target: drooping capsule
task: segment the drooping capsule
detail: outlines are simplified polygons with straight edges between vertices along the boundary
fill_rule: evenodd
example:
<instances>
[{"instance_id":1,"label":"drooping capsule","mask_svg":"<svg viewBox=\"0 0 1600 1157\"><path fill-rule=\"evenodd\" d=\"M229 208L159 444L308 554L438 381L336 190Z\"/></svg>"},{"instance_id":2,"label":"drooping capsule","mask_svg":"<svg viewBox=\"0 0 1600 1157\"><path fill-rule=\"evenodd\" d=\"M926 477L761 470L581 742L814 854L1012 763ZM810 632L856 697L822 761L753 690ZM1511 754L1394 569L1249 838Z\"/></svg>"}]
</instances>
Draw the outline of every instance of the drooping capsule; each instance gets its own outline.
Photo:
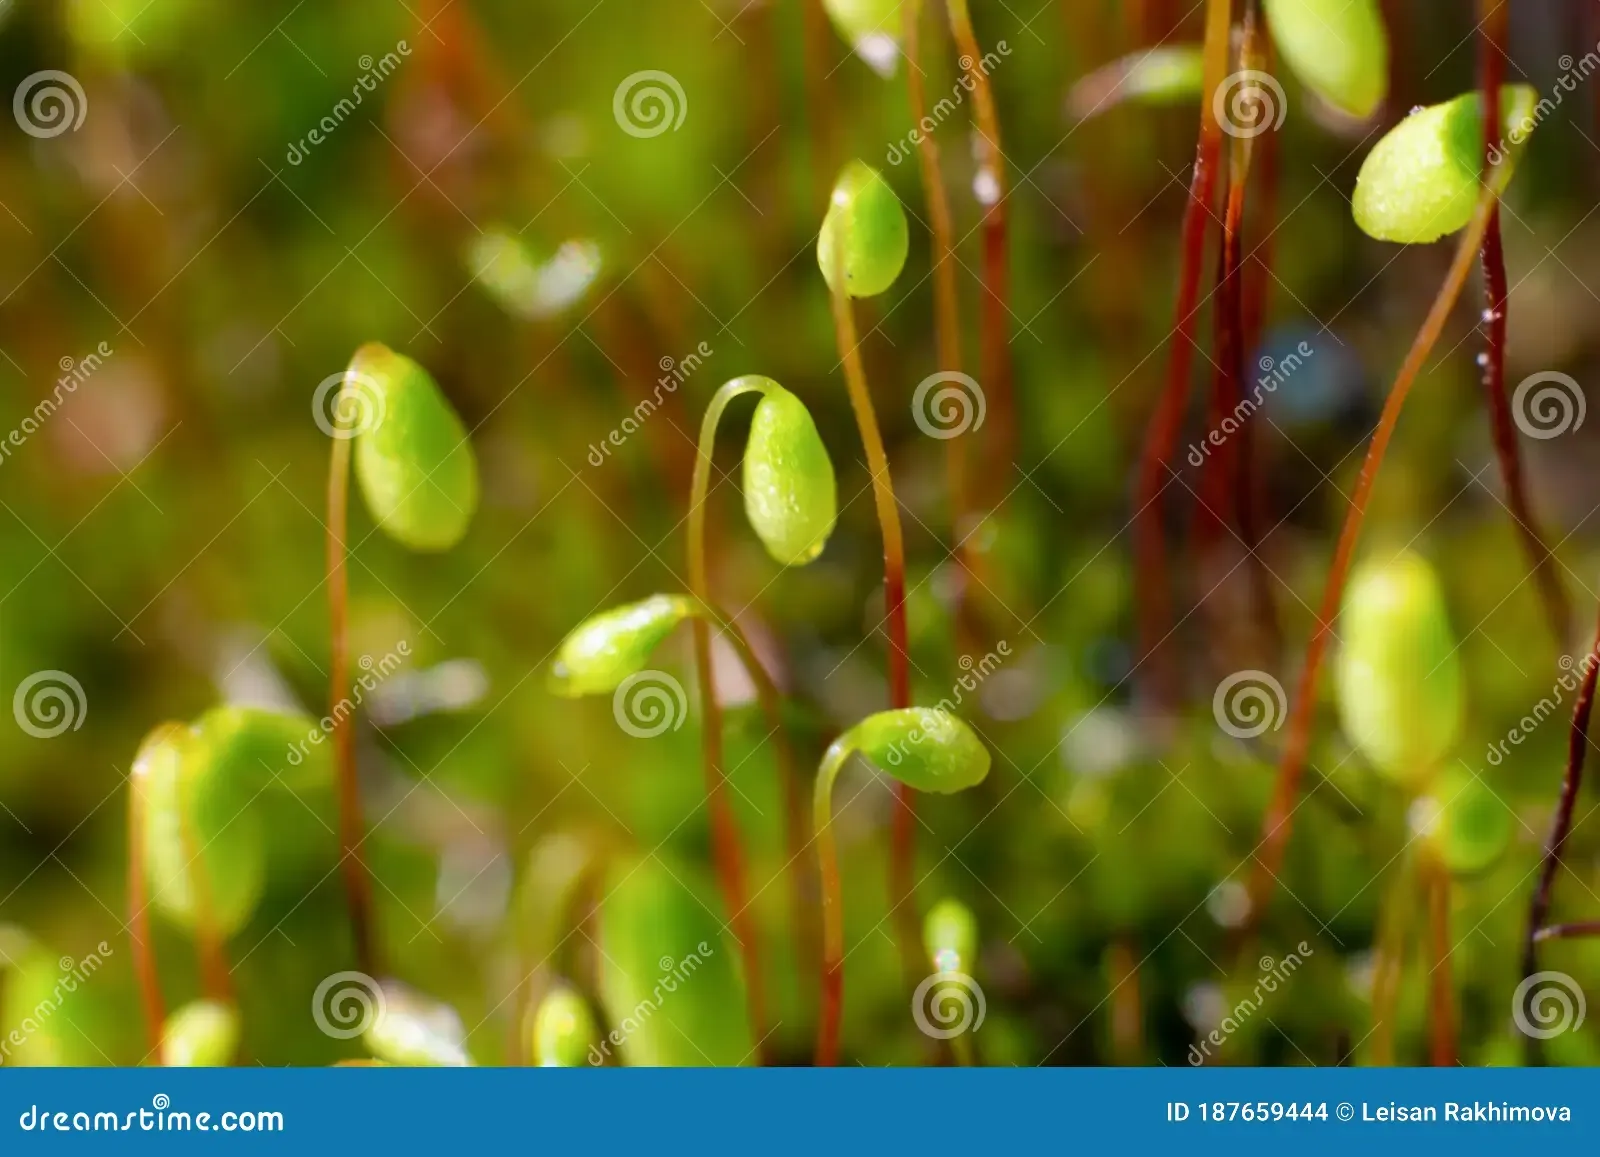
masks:
<instances>
[{"instance_id":1,"label":"drooping capsule","mask_svg":"<svg viewBox=\"0 0 1600 1157\"><path fill-rule=\"evenodd\" d=\"M1325 102L1349 116L1365 121L1377 111L1387 92L1389 68L1387 35L1377 0L1263 0L1267 26L1283 58L1303 84Z\"/></svg>"},{"instance_id":2,"label":"drooping capsule","mask_svg":"<svg viewBox=\"0 0 1600 1157\"><path fill-rule=\"evenodd\" d=\"M583 997L569 986L557 985L543 998L533 1018L529 1053L539 1067L579 1067L590 1063L591 1050L597 1047L598 1033L592 1013Z\"/></svg>"},{"instance_id":3,"label":"drooping capsule","mask_svg":"<svg viewBox=\"0 0 1600 1157\"><path fill-rule=\"evenodd\" d=\"M852 160L842 169L835 184L819 236L817 250L819 266L830 289L836 292L837 252L841 239L846 293L852 297L875 296L889 289L905 265L909 250L909 231L904 209L891 187L877 170L859 160Z\"/></svg>"},{"instance_id":4,"label":"drooping capsule","mask_svg":"<svg viewBox=\"0 0 1600 1157\"><path fill-rule=\"evenodd\" d=\"M948 794L974 786L986 779L992 761L989 752L968 724L944 709L912 707L875 713L854 726L835 745L850 745L883 772L919 791Z\"/></svg>"},{"instance_id":5,"label":"drooping capsule","mask_svg":"<svg viewBox=\"0 0 1600 1157\"><path fill-rule=\"evenodd\" d=\"M1481 94L1470 93L1444 103L1420 109L1398 123L1374 147L1363 162L1352 200L1352 211L1359 228L1376 239L1402 243L1428 243L1466 227L1480 195L1484 150ZM1490 156L1497 168L1496 181L1504 185L1533 126L1537 95L1529 86L1513 85L1501 89L1503 141Z\"/></svg>"},{"instance_id":6,"label":"drooping capsule","mask_svg":"<svg viewBox=\"0 0 1600 1157\"><path fill-rule=\"evenodd\" d=\"M935 969L944 972L971 972L976 957L978 934L976 918L967 906L954 898L946 897L937 902L929 911L924 921L923 933L925 949Z\"/></svg>"},{"instance_id":7,"label":"drooping capsule","mask_svg":"<svg viewBox=\"0 0 1600 1157\"><path fill-rule=\"evenodd\" d=\"M430 375L419 364L379 344L371 342L357 350L335 403L336 415L355 436L354 471L364 499L381 529L405 546L418 551L442 551L454 546L464 535L477 506L479 487L475 454L463 424Z\"/></svg>"},{"instance_id":8,"label":"drooping capsule","mask_svg":"<svg viewBox=\"0 0 1600 1157\"><path fill-rule=\"evenodd\" d=\"M903 33L903 4L918 3L922 0L823 0L823 5L840 35L871 68L881 76L888 77L895 73Z\"/></svg>"},{"instance_id":9,"label":"drooping capsule","mask_svg":"<svg viewBox=\"0 0 1600 1157\"><path fill-rule=\"evenodd\" d=\"M163 1026L160 1053L161 1064L170 1067L216 1067L228 1065L236 1053L240 1037L240 1025L237 1009L213 1000L199 1000L188 1003L170 1015Z\"/></svg>"},{"instance_id":10,"label":"drooping capsule","mask_svg":"<svg viewBox=\"0 0 1600 1157\"><path fill-rule=\"evenodd\" d=\"M817 558L834 528L837 515L836 481L831 461L809 411L795 395L770 379L755 411L743 463L744 502L748 519L773 559L786 566L803 565Z\"/></svg>"},{"instance_id":11,"label":"drooping capsule","mask_svg":"<svg viewBox=\"0 0 1600 1157\"><path fill-rule=\"evenodd\" d=\"M1421 556L1407 552L1391 560L1365 563L1352 574L1337 627L1341 642L1336 671L1341 720L1347 737L1380 772L1410 788L1421 787L1440 769L1460 734L1464 707L1464 687L1459 654L1440 585L1431 566Z\"/></svg>"},{"instance_id":12,"label":"drooping capsule","mask_svg":"<svg viewBox=\"0 0 1600 1157\"><path fill-rule=\"evenodd\" d=\"M692 615L695 604L685 596L658 595L601 613L580 624L561 643L550 668L549 685L554 693L568 697L610 693L631 675L645 668L654 650L680 622Z\"/></svg>"}]
</instances>

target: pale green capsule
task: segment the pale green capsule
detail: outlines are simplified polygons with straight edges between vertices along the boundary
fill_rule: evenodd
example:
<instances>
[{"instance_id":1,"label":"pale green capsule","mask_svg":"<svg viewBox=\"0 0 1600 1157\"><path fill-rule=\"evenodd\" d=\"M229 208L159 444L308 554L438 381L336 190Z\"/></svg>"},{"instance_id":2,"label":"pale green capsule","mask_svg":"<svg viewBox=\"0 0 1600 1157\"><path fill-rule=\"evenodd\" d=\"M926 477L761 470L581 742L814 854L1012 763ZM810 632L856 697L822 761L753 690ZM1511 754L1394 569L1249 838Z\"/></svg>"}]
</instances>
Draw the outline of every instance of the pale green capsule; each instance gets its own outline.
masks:
<instances>
[{"instance_id":1,"label":"pale green capsule","mask_svg":"<svg viewBox=\"0 0 1600 1157\"><path fill-rule=\"evenodd\" d=\"M1352 201L1353 217L1360 228L1375 239L1403 243L1428 243L1466 227L1480 195L1483 152L1481 94L1469 93L1448 102L1417 110L1389 131L1363 161ZM1501 89L1503 144L1495 148L1497 179L1503 187L1533 126L1537 94L1528 86L1516 85Z\"/></svg>"},{"instance_id":2,"label":"pale green capsule","mask_svg":"<svg viewBox=\"0 0 1600 1157\"><path fill-rule=\"evenodd\" d=\"M251 806L259 787L227 776L208 774L204 743L191 728L166 723L148 734L134 760L133 773L144 794L144 834L147 883L154 906L170 919L192 932L200 923L203 896L217 931L226 936L238 931L250 918L265 888L265 842L258 809Z\"/></svg>"},{"instance_id":3,"label":"pale green capsule","mask_svg":"<svg viewBox=\"0 0 1600 1157\"><path fill-rule=\"evenodd\" d=\"M942 899L931 908L924 920L923 933L925 950L936 969L947 972L971 972L976 957L978 934L976 918L968 907L957 900L948 897Z\"/></svg>"},{"instance_id":4,"label":"pale green capsule","mask_svg":"<svg viewBox=\"0 0 1600 1157\"><path fill-rule=\"evenodd\" d=\"M343 431L355 431L354 470L363 496L376 521L385 532L409 548L420 551L446 550L461 540L477 507L479 488L476 459L464 425L426 370L415 362L374 342L359 348L348 370L336 404L336 416L344 422Z\"/></svg>"},{"instance_id":5,"label":"pale green capsule","mask_svg":"<svg viewBox=\"0 0 1600 1157\"><path fill-rule=\"evenodd\" d=\"M1437 771L1459 738L1464 710L1464 688L1459 651L1451 629L1441 589L1432 567L1418 555L1407 553L1387 562L1368 562L1351 575L1338 625L1341 642L1336 678L1342 724L1347 737L1381 773L1411 788L1423 784Z\"/></svg>"},{"instance_id":6,"label":"pale green capsule","mask_svg":"<svg viewBox=\"0 0 1600 1157\"><path fill-rule=\"evenodd\" d=\"M735 951L723 937L721 923L713 914L714 901L704 893L693 870L658 853L641 860L618 863L606 885L599 920L601 932L599 994L611 1030L598 1046L598 1063L621 1061L632 1066L736 1066L750 1062L755 1046L747 1021Z\"/></svg>"},{"instance_id":7,"label":"pale green capsule","mask_svg":"<svg viewBox=\"0 0 1600 1157\"><path fill-rule=\"evenodd\" d=\"M852 297L874 296L888 290L903 269L909 252L909 230L903 207L890 186L877 170L857 159L843 167L834 187L819 236L817 250L819 266L831 290L839 291L835 282L838 238L843 238L843 260L846 279L845 292Z\"/></svg>"},{"instance_id":8,"label":"pale green capsule","mask_svg":"<svg viewBox=\"0 0 1600 1157\"><path fill-rule=\"evenodd\" d=\"M747 517L773 559L786 566L803 565L815 559L822 551L835 526L837 514L836 482L831 460L806 406L794 395L771 380L756 409L743 462L743 489Z\"/></svg>"},{"instance_id":9,"label":"pale green capsule","mask_svg":"<svg viewBox=\"0 0 1600 1157\"><path fill-rule=\"evenodd\" d=\"M237 1010L230 1006L210 1000L198 1000L185 1005L169 1016L163 1028L160 1055L162 1064L169 1067L216 1067L229 1065L237 1051L241 1028Z\"/></svg>"},{"instance_id":10,"label":"pale green capsule","mask_svg":"<svg viewBox=\"0 0 1600 1157\"><path fill-rule=\"evenodd\" d=\"M330 743L310 741L320 730L320 722L304 715L224 704L204 712L192 727L194 757L205 764L204 774L246 789L252 796L259 788L279 788L299 792L331 787L333 780L333 758Z\"/></svg>"},{"instance_id":11,"label":"pale green capsule","mask_svg":"<svg viewBox=\"0 0 1600 1157\"><path fill-rule=\"evenodd\" d=\"M510 314L531 319L549 318L572 306L589 291L602 267L599 246L588 240L565 241L550 259L538 262L520 236L504 228L492 227L477 235L467 249L466 260L476 279Z\"/></svg>"},{"instance_id":12,"label":"pale green capsule","mask_svg":"<svg viewBox=\"0 0 1600 1157\"><path fill-rule=\"evenodd\" d=\"M1389 67L1387 36L1378 0L1263 0L1268 28L1282 56L1299 80L1323 101L1351 117L1364 120L1376 113L1387 92Z\"/></svg>"},{"instance_id":13,"label":"pale green capsule","mask_svg":"<svg viewBox=\"0 0 1600 1157\"><path fill-rule=\"evenodd\" d=\"M1418 824L1432 851L1454 875L1467 877L1479 875L1495 863L1509 846L1513 833L1514 812L1481 778L1455 767L1443 773L1427 795L1418 801Z\"/></svg>"},{"instance_id":14,"label":"pale green capsule","mask_svg":"<svg viewBox=\"0 0 1600 1157\"><path fill-rule=\"evenodd\" d=\"M592 1013L581 995L566 985L558 985L549 992L541 1002L533 1020L529 1052L540 1067L579 1067L591 1063L591 1054L597 1047L598 1033Z\"/></svg>"},{"instance_id":15,"label":"pale green capsule","mask_svg":"<svg viewBox=\"0 0 1600 1157\"><path fill-rule=\"evenodd\" d=\"M979 784L987 777L991 762L990 754L969 725L943 709L914 707L875 713L854 726L834 746L852 746L883 772L917 790L935 793L953 793Z\"/></svg>"},{"instance_id":16,"label":"pale green capsule","mask_svg":"<svg viewBox=\"0 0 1600 1157\"><path fill-rule=\"evenodd\" d=\"M902 5L908 3L920 3L920 0L823 0L823 5L839 34L874 71L883 77L893 76L899 56L903 23Z\"/></svg>"},{"instance_id":17,"label":"pale green capsule","mask_svg":"<svg viewBox=\"0 0 1600 1157\"><path fill-rule=\"evenodd\" d=\"M465 1049L465 1028L458 1014L450 1007L426 997L397 982L387 981L382 984L381 995L363 1035L365 1043L374 1056L395 1065L418 1067L465 1067L471 1064Z\"/></svg>"},{"instance_id":18,"label":"pale green capsule","mask_svg":"<svg viewBox=\"0 0 1600 1157\"><path fill-rule=\"evenodd\" d=\"M570 698L614 692L626 678L644 669L657 646L685 619L693 615L695 604L685 596L654 595L642 601L603 612L578 625L560 644L549 672L549 686L554 693Z\"/></svg>"}]
</instances>

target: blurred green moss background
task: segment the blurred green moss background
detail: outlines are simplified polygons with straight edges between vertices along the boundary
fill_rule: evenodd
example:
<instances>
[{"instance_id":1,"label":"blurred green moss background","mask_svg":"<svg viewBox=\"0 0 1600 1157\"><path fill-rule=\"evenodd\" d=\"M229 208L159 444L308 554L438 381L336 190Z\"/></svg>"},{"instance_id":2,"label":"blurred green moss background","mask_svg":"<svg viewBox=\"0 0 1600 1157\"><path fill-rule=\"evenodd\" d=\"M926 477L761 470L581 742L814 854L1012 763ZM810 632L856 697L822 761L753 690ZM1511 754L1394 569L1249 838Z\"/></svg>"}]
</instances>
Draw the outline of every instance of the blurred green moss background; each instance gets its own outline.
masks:
<instances>
[{"instance_id":1,"label":"blurred green moss background","mask_svg":"<svg viewBox=\"0 0 1600 1157\"><path fill-rule=\"evenodd\" d=\"M816 564L779 573L741 522L730 447L712 498L713 585L779 671L805 768L839 730L885 704L880 541L813 248L834 168L853 155L881 167L913 218L908 273L857 314L908 535L916 699L941 700L1002 640L1011 656L961 695L996 762L980 790L919 804L918 909L955 895L977 912L986 1021L972 1039L983 1063L1177 1063L1239 995L1224 987L1281 731L1240 742L1219 731L1209 707L1219 680L1264 653L1235 557L1174 559L1181 622L1162 659L1191 706L1168 719L1141 714L1134 686L1130 482L1165 362L1195 108L1122 106L1080 125L1066 95L1092 69L1148 44L1197 42L1200 16L1184 3L974 2L979 41L1008 50L994 73L1010 183L1011 331L1019 425L1014 457L986 425L967 450L999 507L974 536L983 564L959 632L943 442L920 431L909 399L935 366L925 206L914 163L891 163L911 126L903 79L880 79L830 29L810 43L797 0L375 0L211 6L191 0L16 0L0 6L0 72L9 84L58 68L82 86L80 127L46 139L0 125L0 427L17 430L64 375L84 375L56 412L0 461L0 691L42 670L71 672L85 693L81 725L48 739L0 726L0 921L77 960L106 941L109 961L64 1009L66 1061L129 1064L145 1056L126 928L127 772L142 735L226 700L323 710L329 661L323 514L329 446L311 399L363 341L381 341L426 365L470 428L482 471L482 505L461 547L433 557L406 553L352 506L351 654L379 657L408 642L410 693L444 702L363 719L358 740L387 969L460 1013L475 1061L514 1056L539 844L564 832L667 858L714 911L696 714L655 739L625 734L605 699L566 702L547 692L544 669L564 633L601 608L685 586L684 519L698 416L718 383L744 372L776 377L810 406L840 474L840 529ZM1565 756L1564 710L1496 764L1486 754L1563 674L1500 494L1476 372L1475 307L1465 304L1416 392L1377 490L1365 544L1413 545L1439 568L1461 646L1470 708L1460 756L1516 818L1507 854L1451 893L1463 1062L1520 1060L1510 1009L1527 901ZM1265 358L1309 342L1316 355L1264 408L1256 439L1261 525L1285 642L1267 668L1291 690L1346 502L1378 405L1449 260L1448 244L1399 250L1359 235L1347 199L1374 131L1330 122L1291 81L1274 220L1251 220L1246 246L1271 238ZM1306 941L1307 965L1228 1040L1228 1060L1297 1064L1366 1060L1372 944L1407 834L1405 801L1350 752L1330 709L1319 716L1304 804L1257 951L1276 960ZM1584 378L1597 359L1600 151L1592 79L1535 136L1504 213L1512 288L1509 381L1550 369ZM308 1007L319 981L353 961L333 834L314 806L275 802L266 896L229 948L251 1060L324 1064L362 1051L316 1030ZM868 1064L939 1062L946 1054L914 1025L886 895L890 790L858 769L839 792L848 936L844 1055ZM766 731L730 656L718 677L730 706L729 768L777 1015L774 1056L808 1058L817 979L792 953L781 800ZM1522 449L1582 617L1592 613L1596 566L1594 426ZM1473 86L1470 5L1391 4L1394 71L1384 122ZM977 366L981 259L968 108L937 129L955 212L966 358ZM1551 3L1517 10L1510 76L1544 90L1597 39L1586 5ZM625 132L614 106L626 78L668 72L682 89L682 123L653 137ZM1594 827L1579 822L1558 891L1557 916L1592 919L1599 901ZM1426 1056L1426 971L1418 924L1402 983L1399 1058ZM474 270L508 236L548 279L522 308ZM170 1006L199 991L191 939L158 921L157 953ZM957 52L932 18L922 54L932 99L953 90ZM584 983L604 949L580 934L539 969ZM1600 947L1580 941L1546 948L1545 963L1592 985ZM1588 1027L1546 1042L1551 1061L1600 1061ZM692 688L688 641L675 637L660 663ZM647 396L662 404L617 444L606 440Z\"/></svg>"}]
</instances>

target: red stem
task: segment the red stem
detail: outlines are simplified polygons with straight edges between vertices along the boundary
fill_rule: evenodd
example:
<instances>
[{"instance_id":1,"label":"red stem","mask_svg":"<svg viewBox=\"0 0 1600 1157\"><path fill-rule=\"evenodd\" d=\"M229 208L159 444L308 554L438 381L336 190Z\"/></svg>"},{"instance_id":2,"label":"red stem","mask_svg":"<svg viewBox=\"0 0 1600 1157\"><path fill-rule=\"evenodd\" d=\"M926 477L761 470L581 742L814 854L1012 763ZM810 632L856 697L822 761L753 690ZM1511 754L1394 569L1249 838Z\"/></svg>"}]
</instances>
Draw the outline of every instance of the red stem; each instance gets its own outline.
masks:
<instances>
[{"instance_id":1,"label":"red stem","mask_svg":"<svg viewBox=\"0 0 1600 1157\"><path fill-rule=\"evenodd\" d=\"M1572 614L1566 590L1555 567L1555 560L1529 505L1516 431L1505 386L1505 370L1508 292L1498 204L1488 223L1482 254L1486 301L1485 321L1487 343L1483 382L1499 469L1508 505L1528 555L1549 625L1558 646L1564 646L1570 634ZM1480 64L1484 135L1484 166L1487 171L1499 147L1502 117L1498 95L1505 72L1505 48L1510 0L1483 0Z\"/></svg>"},{"instance_id":2,"label":"red stem","mask_svg":"<svg viewBox=\"0 0 1600 1157\"><path fill-rule=\"evenodd\" d=\"M1545 935L1544 923L1551 907L1554 881L1559 869L1565 844L1573 825L1576 805L1580 792L1588 740L1588 729L1600 672L1600 664L1594 657L1600 653L1600 622L1597 622L1595 636L1582 664L1584 672L1569 731L1567 761L1557 809L1545 847L1538 880L1532 900L1522 959L1522 970L1525 978L1537 971L1536 943Z\"/></svg>"},{"instance_id":3,"label":"red stem","mask_svg":"<svg viewBox=\"0 0 1600 1157\"><path fill-rule=\"evenodd\" d=\"M1208 219L1216 183L1222 133L1208 95L1220 88L1227 68L1231 14L1229 0L1208 0L1199 140L1180 240L1181 265L1166 385L1149 427L1139 469L1134 508L1134 527L1141 663L1150 663L1146 677L1158 703L1168 699L1168 678L1152 660L1165 634L1170 615L1161 496L1166 473L1186 409L1190 386L1200 274Z\"/></svg>"},{"instance_id":4,"label":"red stem","mask_svg":"<svg viewBox=\"0 0 1600 1157\"><path fill-rule=\"evenodd\" d=\"M1296 690L1274 792L1263 821L1261 844L1251 891L1253 921L1259 921L1270 897L1292 826L1292 813L1308 748L1320 670L1373 487L1406 400L1463 289L1481 244L1497 197L1497 189L1486 187L1462 236L1448 274L1390 390L1349 503Z\"/></svg>"}]
</instances>

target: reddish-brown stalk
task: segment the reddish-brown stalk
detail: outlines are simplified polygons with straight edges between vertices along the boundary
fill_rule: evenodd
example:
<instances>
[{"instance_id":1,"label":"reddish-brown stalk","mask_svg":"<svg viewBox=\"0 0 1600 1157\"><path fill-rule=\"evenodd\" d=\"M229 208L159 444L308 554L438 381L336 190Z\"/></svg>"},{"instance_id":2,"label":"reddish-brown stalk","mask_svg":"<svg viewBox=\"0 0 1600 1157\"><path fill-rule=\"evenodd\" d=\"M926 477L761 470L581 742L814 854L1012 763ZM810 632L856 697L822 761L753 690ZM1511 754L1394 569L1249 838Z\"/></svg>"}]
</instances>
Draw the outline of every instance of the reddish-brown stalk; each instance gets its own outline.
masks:
<instances>
[{"instance_id":1,"label":"reddish-brown stalk","mask_svg":"<svg viewBox=\"0 0 1600 1157\"><path fill-rule=\"evenodd\" d=\"M935 337L939 372L958 373L962 370L961 342L950 201L943 181L939 148L933 133L919 133L918 152L921 180L927 202L931 240L931 260L935 315ZM956 560L966 575L972 570L963 523L970 509L967 480L966 439L957 437L946 439L946 458L950 495L952 538ZM904 22L903 37L912 124L921 124L926 112L925 84L920 64L920 32L921 0L907 0L903 5ZM961 591L963 598L968 584L963 580Z\"/></svg>"},{"instance_id":2,"label":"reddish-brown stalk","mask_svg":"<svg viewBox=\"0 0 1600 1157\"><path fill-rule=\"evenodd\" d=\"M155 1055L160 1047L165 1016L148 913L145 859L146 803L144 784L145 770L136 759L130 774L128 816L128 864L127 868L129 916L127 927L133 951L134 968L139 988L149 1054Z\"/></svg>"},{"instance_id":3,"label":"reddish-brown stalk","mask_svg":"<svg viewBox=\"0 0 1600 1157\"><path fill-rule=\"evenodd\" d=\"M1292 825L1292 815L1308 749L1320 670L1373 487L1406 400L1463 290L1480 247L1499 191L1487 185L1461 238L1448 274L1389 392L1349 503L1349 509L1339 538L1297 686L1272 798L1266 811L1251 889L1253 922L1261 920L1282 860Z\"/></svg>"},{"instance_id":4,"label":"reddish-brown stalk","mask_svg":"<svg viewBox=\"0 0 1600 1157\"><path fill-rule=\"evenodd\" d=\"M1600 922L1592 921L1584 921L1560 925L1554 925L1541 928L1534 937L1535 942L1542 943L1547 940L1590 937L1600 935Z\"/></svg>"},{"instance_id":5,"label":"reddish-brown stalk","mask_svg":"<svg viewBox=\"0 0 1600 1157\"><path fill-rule=\"evenodd\" d=\"M333 723L332 737L336 763L339 817L340 860L358 965L369 976L379 975L372 927L372 891L362 849L365 835L354 750L352 721L344 703L349 687L347 619L348 587L345 563L351 430L340 428L333 440L328 487L327 532L327 569L330 621L330 713Z\"/></svg>"},{"instance_id":6,"label":"reddish-brown stalk","mask_svg":"<svg viewBox=\"0 0 1600 1157\"><path fill-rule=\"evenodd\" d=\"M714 863L730 927L742 954L751 1029L757 1040L765 1040L767 1033L764 981L756 932L747 910L743 856L737 825L726 792L723 768L722 713L716 692L712 658L710 624L702 614L692 618L691 627L698 691L701 703L702 756ZM721 412L732 395L724 386L706 412L693 472L687 535L690 592L701 606L710 607L705 507L709 491L712 443Z\"/></svg>"},{"instance_id":7,"label":"reddish-brown stalk","mask_svg":"<svg viewBox=\"0 0 1600 1157\"><path fill-rule=\"evenodd\" d=\"M1430 973L1431 1013L1431 1064L1437 1067L1449 1067L1456 1065L1455 1005L1450 958L1452 951L1449 928L1450 879L1448 868L1432 853L1424 853L1422 860L1424 883L1428 899L1429 933L1433 963Z\"/></svg>"},{"instance_id":8,"label":"reddish-brown stalk","mask_svg":"<svg viewBox=\"0 0 1600 1157\"><path fill-rule=\"evenodd\" d=\"M919 133L918 149L919 167L929 215L938 372L961 373L962 363L951 206L943 180L938 145L932 133ZM897 806L892 817L889 868L890 903L895 917L896 937L907 979L914 982L922 972L917 915L913 897L915 866L915 793L908 785L896 783ZM967 599L972 585L973 561L967 517L971 511L965 437L955 437L945 440L953 551L960 575L957 593L956 621L958 640L966 635ZM922 124L926 109L924 78L920 65L921 0L906 0L903 6L903 35L908 92L913 124ZM909 688L906 702L894 702L893 707L909 706Z\"/></svg>"},{"instance_id":9,"label":"reddish-brown stalk","mask_svg":"<svg viewBox=\"0 0 1600 1157\"><path fill-rule=\"evenodd\" d=\"M1551 551L1532 512L1527 495L1516 430L1505 385L1505 370L1508 292L1498 203L1488 223L1482 254L1486 302L1485 314L1486 340L1483 381L1493 440L1506 501L1529 558L1550 628L1558 646L1564 647L1571 631L1571 607ZM1501 149L1501 110L1498 95L1505 73L1505 52L1510 0L1482 0L1480 67L1484 136L1484 167L1486 172Z\"/></svg>"},{"instance_id":10,"label":"reddish-brown stalk","mask_svg":"<svg viewBox=\"0 0 1600 1157\"><path fill-rule=\"evenodd\" d=\"M890 707L899 710L911 706L908 638L905 607L905 563L903 535L888 462L862 362L852 305L843 288L847 283L844 265L845 245L835 245L837 267L831 297L837 342L844 369L848 393L867 461L884 550L885 619L887 624ZM915 791L897 780L890 854L890 901L896 916L897 939L903 966L908 974L918 970L921 953L914 903Z\"/></svg>"},{"instance_id":11,"label":"reddish-brown stalk","mask_svg":"<svg viewBox=\"0 0 1600 1157\"><path fill-rule=\"evenodd\" d=\"M1015 451L1015 406L1008 330L1009 264L1006 174L1000 125L988 69L970 19L967 0L947 0L950 25L973 96L978 165L973 190L984 211L982 222L983 260L983 308L980 315L980 385L987 393L993 432L990 445L995 448L986 474L994 501L985 501L985 508L994 505L1007 486Z\"/></svg>"},{"instance_id":12,"label":"reddish-brown stalk","mask_svg":"<svg viewBox=\"0 0 1600 1157\"><path fill-rule=\"evenodd\" d=\"M1522 971L1525 978L1537 971L1536 945L1541 938L1547 938L1544 924L1551 906L1554 882L1559 870L1565 843L1572 829L1577 801L1581 789L1590 718L1600 675L1600 663L1585 660L1583 678L1575 704L1569 731L1567 761L1558 803L1551 830L1545 846L1538 879L1532 900L1522 956ZM1598 623L1588 657L1600 653L1600 623Z\"/></svg>"},{"instance_id":13,"label":"reddish-brown stalk","mask_svg":"<svg viewBox=\"0 0 1600 1157\"><path fill-rule=\"evenodd\" d=\"M1228 65L1231 22L1231 0L1207 0L1199 139L1180 240L1180 272L1166 384L1150 424L1139 467L1134 506L1135 571L1140 639L1140 663L1150 665L1144 674L1157 702L1168 698L1168 679L1153 658L1166 632L1169 616L1161 495L1165 488L1164 475L1181 427L1189 394L1200 278L1206 231L1216 184L1222 132L1212 98L1224 82Z\"/></svg>"}]
</instances>

